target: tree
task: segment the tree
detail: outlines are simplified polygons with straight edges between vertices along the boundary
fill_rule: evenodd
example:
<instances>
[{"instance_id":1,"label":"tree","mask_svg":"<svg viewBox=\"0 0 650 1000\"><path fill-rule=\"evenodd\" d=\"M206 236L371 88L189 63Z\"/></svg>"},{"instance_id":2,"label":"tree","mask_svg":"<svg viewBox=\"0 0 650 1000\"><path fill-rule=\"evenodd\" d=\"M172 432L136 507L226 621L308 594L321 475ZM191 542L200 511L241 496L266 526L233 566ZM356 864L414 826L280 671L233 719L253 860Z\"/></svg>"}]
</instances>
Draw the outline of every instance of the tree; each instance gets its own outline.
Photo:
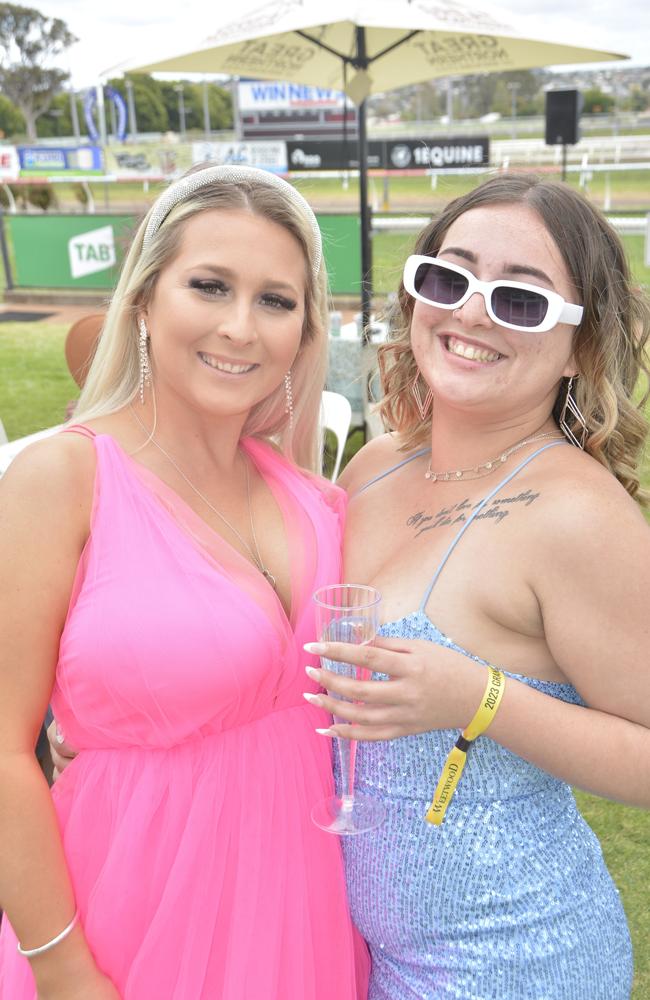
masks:
<instances>
[{"instance_id":1,"label":"tree","mask_svg":"<svg viewBox=\"0 0 650 1000\"><path fill-rule=\"evenodd\" d=\"M640 86L633 86L630 91L626 104L628 109L635 112L645 111L650 105L650 95L647 90L643 90Z\"/></svg>"},{"instance_id":2,"label":"tree","mask_svg":"<svg viewBox=\"0 0 650 1000\"><path fill-rule=\"evenodd\" d=\"M233 125L232 95L224 88L212 83L208 83L208 104L211 130L216 131L231 129ZM201 108L203 108L203 84L195 84L196 89L201 93ZM203 123L203 116L200 121Z\"/></svg>"},{"instance_id":3,"label":"tree","mask_svg":"<svg viewBox=\"0 0 650 1000\"><path fill-rule=\"evenodd\" d=\"M381 96L381 101L373 96L371 100L371 106L374 114L381 118L391 114L399 114L403 120L431 121L446 113L446 93L438 80L418 83L399 92L388 93Z\"/></svg>"},{"instance_id":4,"label":"tree","mask_svg":"<svg viewBox=\"0 0 650 1000\"><path fill-rule=\"evenodd\" d=\"M588 114L608 113L615 104L615 99L611 94L607 94L598 88L594 87L583 92L583 113Z\"/></svg>"},{"instance_id":5,"label":"tree","mask_svg":"<svg viewBox=\"0 0 650 1000\"><path fill-rule=\"evenodd\" d=\"M543 105L542 87L547 75L545 71L537 69L463 76L459 82L464 102L464 113L469 117L479 117L491 112L498 112L507 117L511 116L513 93L515 97L515 107L518 114L539 113Z\"/></svg>"},{"instance_id":6,"label":"tree","mask_svg":"<svg viewBox=\"0 0 650 1000\"><path fill-rule=\"evenodd\" d=\"M138 133L157 132L165 132L169 127L167 112L161 96L161 90L160 83L147 74L135 74L128 74L133 86L133 97ZM110 86L121 94L128 106L127 95L127 90L124 78L116 78L109 81Z\"/></svg>"},{"instance_id":7,"label":"tree","mask_svg":"<svg viewBox=\"0 0 650 1000\"><path fill-rule=\"evenodd\" d=\"M15 106L4 96L0 93L0 135L4 137L10 137L17 134L23 134L25 131L25 123L23 117Z\"/></svg>"},{"instance_id":8,"label":"tree","mask_svg":"<svg viewBox=\"0 0 650 1000\"><path fill-rule=\"evenodd\" d=\"M204 130L204 91L202 83L194 83L184 80L171 82L158 82L159 92L167 111L169 127L172 131L180 132L180 104L178 87L182 87L183 101L186 130ZM208 87L208 105L212 130L231 129L233 121L231 96L224 89L210 83Z\"/></svg>"},{"instance_id":9,"label":"tree","mask_svg":"<svg viewBox=\"0 0 650 1000\"><path fill-rule=\"evenodd\" d=\"M10 4L0 4L0 52L3 56L0 66L0 91L16 105L24 117L28 139L33 142L36 138L36 120L50 108L53 98L61 89L69 74L60 69L52 68L49 64L77 40L62 19L43 16L37 9Z\"/></svg>"},{"instance_id":10,"label":"tree","mask_svg":"<svg viewBox=\"0 0 650 1000\"><path fill-rule=\"evenodd\" d=\"M232 128L232 105L230 95L223 89L208 82L207 91L208 109L210 120L210 128L215 131ZM181 81L183 85L183 93L186 124L186 128L203 131L205 126L204 101L204 84ZM173 120L179 126L178 94L175 90L176 103L170 101L169 107L173 110L170 114L170 124Z\"/></svg>"},{"instance_id":11,"label":"tree","mask_svg":"<svg viewBox=\"0 0 650 1000\"><path fill-rule=\"evenodd\" d=\"M170 131L180 132L179 115L179 98L178 94L175 90L176 82L162 81L156 81L158 90L159 96L164 106L167 120L167 126ZM189 124L186 116L186 128ZM184 82L183 87L187 86Z\"/></svg>"},{"instance_id":12,"label":"tree","mask_svg":"<svg viewBox=\"0 0 650 1000\"><path fill-rule=\"evenodd\" d=\"M38 138L47 138L72 135L72 125L69 96L65 91L55 95L47 112L40 117L37 124L37 132Z\"/></svg>"},{"instance_id":13,"label":"tree","mask_svg":"<svg viewBox=\"0 0 650 1000\"><path fill-rule=\"evenodd\" d=\"M180 131L179 110L179 94L176 88L182 83L186 130L204 130L204 88L202 83L192 83L188 81L164 82L153 79L149 74L133 74L128 75L133 85L133 99L139 133L153 132ZM232 101L227 91L211 82L208 86L208 106L212 131L232 128ZM126 84L124 78L116 78L109 81L110 86L120 93L127 100Z\"/></svg>"}]
</instances>

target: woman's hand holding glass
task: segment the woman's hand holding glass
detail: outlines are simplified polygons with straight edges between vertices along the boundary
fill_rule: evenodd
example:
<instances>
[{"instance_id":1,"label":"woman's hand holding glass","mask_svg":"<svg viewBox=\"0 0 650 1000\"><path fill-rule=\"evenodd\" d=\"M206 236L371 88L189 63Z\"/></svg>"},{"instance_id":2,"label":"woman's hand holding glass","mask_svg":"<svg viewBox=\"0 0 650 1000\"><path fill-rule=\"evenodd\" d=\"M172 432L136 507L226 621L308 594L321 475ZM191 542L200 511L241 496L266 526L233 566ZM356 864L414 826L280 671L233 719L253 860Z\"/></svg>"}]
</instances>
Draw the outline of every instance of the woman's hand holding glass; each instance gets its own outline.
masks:
<instances>
[{"instance_id":1,"label":"woman's hand holding glass","mask_svg":"<svg viewBox=\"0 0 650 1000\"><path fill-rule=\"evenodd\" d=\"M306 668L308 675L328 692L316 696L318 704L338 718L323 734L347 740L382 741L437 729L462 729L474 712L485 687L485 668L454 650L425 641L377 637L372 645L360 646L337 642L310 643L304 649L327 660L352 664L370 675L386 675L387 681L361 680L326 669Z\"/></svg>"}]
</instances>

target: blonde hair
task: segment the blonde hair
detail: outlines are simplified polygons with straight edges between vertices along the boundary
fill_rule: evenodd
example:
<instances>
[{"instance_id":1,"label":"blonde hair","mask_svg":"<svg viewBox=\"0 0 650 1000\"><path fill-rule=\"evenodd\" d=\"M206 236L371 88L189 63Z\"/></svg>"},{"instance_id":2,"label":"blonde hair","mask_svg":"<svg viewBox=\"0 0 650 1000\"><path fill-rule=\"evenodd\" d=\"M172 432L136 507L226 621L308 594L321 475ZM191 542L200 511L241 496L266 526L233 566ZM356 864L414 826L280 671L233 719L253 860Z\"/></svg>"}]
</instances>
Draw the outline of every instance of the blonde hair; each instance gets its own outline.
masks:
<instances>
[{"instance_id":1,"label":"blonde hair","mask_svg":"<svg viewBox=\"0 0 650 1000\"><path fill-rule=\"evenodd\" d=\"M650 374L645 350L650 332L650 311L646 297L632 285L626 255L618 236L601 213L570 187L529 175L499 175L454 201L419 235L414 254L436 255L451 224L468 210L489 205L524 203L537 212L557 245L584 308L583 318L574 335L574 355L579 376L572 392L590 430L585 450L606 467L640 503L649 504L650 496L640 488L639 464L649 427L643 411L650 392ZM401 283L396 302L391 313L389 341L379 348L379 366L384 394L379 409L386 425L398 431L403 439L403 450L409 450L430 440L431 418L421 421L410 388L419 371L410 346L410 327L414 302ZM557 422L568 390L568 380L563 378L553 414ZM428 387L421 380L421 389L425 395Z\"/></svg>"},{"instance_id":2,"label":"blonde hair","mask_svg":"<svg viewBox=\"0 0 650 1000\"><path fill-rule=\"evenodd\" d=\"M294 425L290 430L284 383L251 410L242 432L243 436L255 436L273 442L291 460L308 469L320 472L319 414L327 366L328 287L325 266L319 259L308 207L302 210L295 190L273 178L273 184L265 182L261 171L249 170L249 177L216 179L204 186L191 191L173 206L143 247L143 239L149 222L164 195L150 208L137 230L123 265L86 381L75 412L75 421L79 422L114 412L131 403L137 396L139 383L138 318L152 298L158 277L179 250L184 224L197 213L214 209L247 211L280 225L298 240L305 258L305 314L300 347L291 369Z\"/></svg>"}]
</instances>

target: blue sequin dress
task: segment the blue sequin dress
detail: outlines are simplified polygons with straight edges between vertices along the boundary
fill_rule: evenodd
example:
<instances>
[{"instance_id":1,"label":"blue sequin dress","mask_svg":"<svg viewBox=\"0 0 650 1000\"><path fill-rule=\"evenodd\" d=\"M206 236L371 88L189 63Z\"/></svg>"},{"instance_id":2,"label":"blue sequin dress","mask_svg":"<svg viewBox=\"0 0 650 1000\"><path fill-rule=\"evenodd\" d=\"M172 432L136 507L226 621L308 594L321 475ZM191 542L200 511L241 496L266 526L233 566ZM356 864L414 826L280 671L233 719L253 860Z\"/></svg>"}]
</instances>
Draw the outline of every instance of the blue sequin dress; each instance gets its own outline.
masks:
<instances>
[{"instance_id":1,"label":"blue sequin dress","mask_svg":"<svg viewBox=\"0 0 650 1000\"><path fill-rule=\"evenodd\" d=\"M570 787L484 736L471 748L464 772L441 827L424 821L436 782L458 731L440 730L381 743L359 743L356 770L356 789L382 798L388 817L376 831L342 839L352 917L369 944L373 961L369 1000L576 1000L629 1000L632 980L631 943L619 895L606 868L597 838L580 816ZM450 545L417 612L381 626L379 635L432 641L484 662L443 635L423 610L441 570L473 518L469 518ZM568 703L582 703L572 685L539 680L506 672L508 676ZM484 499L483 506L532 459L555 442L532 453Z\"/></svg>"}]
</instances>

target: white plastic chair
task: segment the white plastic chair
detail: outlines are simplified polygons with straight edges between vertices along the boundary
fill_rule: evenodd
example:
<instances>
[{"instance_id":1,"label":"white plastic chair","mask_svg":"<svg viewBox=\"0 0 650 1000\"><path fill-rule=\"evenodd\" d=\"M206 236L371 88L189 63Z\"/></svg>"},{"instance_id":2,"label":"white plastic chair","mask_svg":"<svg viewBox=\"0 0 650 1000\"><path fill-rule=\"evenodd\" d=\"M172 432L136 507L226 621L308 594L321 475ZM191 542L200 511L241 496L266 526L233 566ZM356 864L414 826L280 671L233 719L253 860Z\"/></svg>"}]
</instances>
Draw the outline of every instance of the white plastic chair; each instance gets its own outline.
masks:
<instances>
[{"instance_id":1,"label":"white plastic chair","mask_svg":"<svg viewBox=\"0 0 650 1000\"><path fill-rule=\"evenodd\" d=\"M325 390L322 394L321 411L321 425L323 429L329 430L336 436L337 448L335 461L331 476L332 482L337 479L346 442L352 419L352 412L351 405L347 398L339 393Z\"/></svg>"}]
</instances>

